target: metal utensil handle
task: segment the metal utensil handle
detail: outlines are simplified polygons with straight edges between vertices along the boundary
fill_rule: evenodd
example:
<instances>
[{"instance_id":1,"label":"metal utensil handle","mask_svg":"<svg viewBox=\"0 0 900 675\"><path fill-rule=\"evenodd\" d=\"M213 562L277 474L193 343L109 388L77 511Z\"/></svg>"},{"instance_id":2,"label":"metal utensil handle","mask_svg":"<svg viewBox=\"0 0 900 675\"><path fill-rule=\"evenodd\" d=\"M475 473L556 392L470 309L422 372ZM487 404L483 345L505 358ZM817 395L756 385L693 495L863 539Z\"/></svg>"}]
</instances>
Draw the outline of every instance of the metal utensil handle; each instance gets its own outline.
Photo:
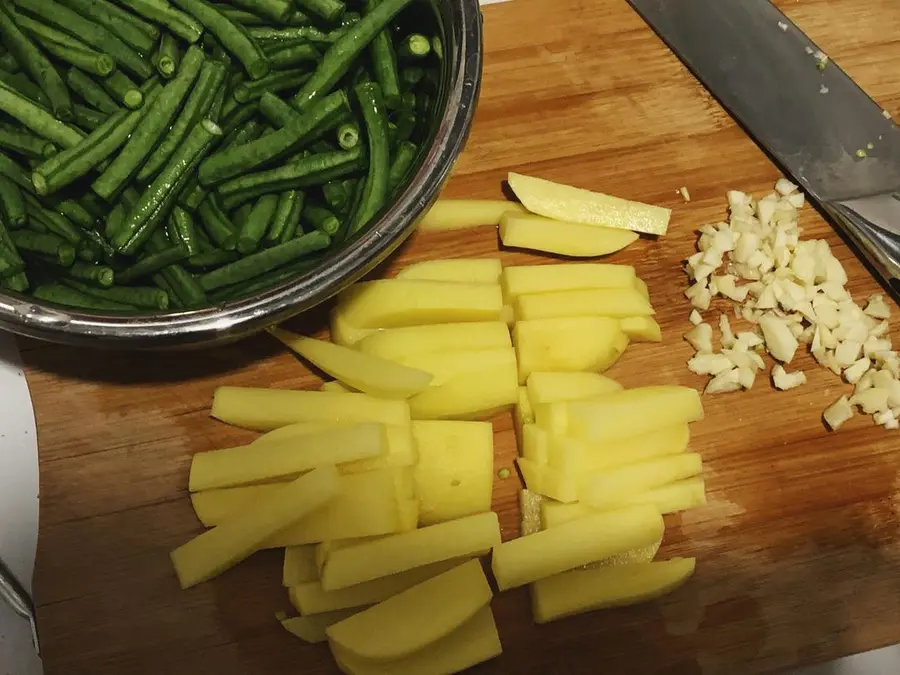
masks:
<instances>
[{"instance_id":1,"label":"metal utensil handle","mask_svg":"<svg viewBox=\"0 0 900 675\"><path fill-rule=\"evenodd\" d=\"M30 595L3 561L0 558L0 595L15 612L23 618L29 621L36 650L40 653L40 649L36 621L36 612Z\"/></svg>"}]
</instances>

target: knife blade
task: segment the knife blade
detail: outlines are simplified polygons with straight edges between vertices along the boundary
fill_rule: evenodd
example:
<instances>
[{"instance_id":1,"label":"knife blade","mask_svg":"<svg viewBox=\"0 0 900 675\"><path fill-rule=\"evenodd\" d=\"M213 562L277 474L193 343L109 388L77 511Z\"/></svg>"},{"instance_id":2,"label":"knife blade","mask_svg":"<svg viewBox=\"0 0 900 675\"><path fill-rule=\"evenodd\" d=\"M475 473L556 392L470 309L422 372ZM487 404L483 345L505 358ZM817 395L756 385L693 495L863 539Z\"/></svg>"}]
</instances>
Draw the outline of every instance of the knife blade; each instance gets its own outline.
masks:
<instances>
[{"instance_id":1,"label":"knife blade","mask_svg":"<svg viewBox=\"0 0 900 675\"><path fill-rule=\"evenodd\" d=\"M783 170L795 180L864 258L885 287L900 302L900 128L845 72L768 0L628 0L633 7L689 69Z\"/></svg>"}]
</instances>

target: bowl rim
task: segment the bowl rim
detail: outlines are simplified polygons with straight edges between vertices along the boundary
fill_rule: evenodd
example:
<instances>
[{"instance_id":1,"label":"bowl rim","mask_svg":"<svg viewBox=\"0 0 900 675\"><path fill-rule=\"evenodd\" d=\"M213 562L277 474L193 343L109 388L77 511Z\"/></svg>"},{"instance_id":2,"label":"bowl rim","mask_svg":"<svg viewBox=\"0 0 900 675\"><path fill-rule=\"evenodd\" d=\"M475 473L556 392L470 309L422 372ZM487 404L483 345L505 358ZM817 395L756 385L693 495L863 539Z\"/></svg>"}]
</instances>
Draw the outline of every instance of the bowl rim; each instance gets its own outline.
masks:
<instances>
[{"instance_id":1,"label":"bowl rim","mask_svg":"<svg viewBox=\"0 0 900 675\"><path fill-rule=\"evenodd\" d=\"M391 206L384 210L376 221L342 247L328 255L302 276L255 295L194 310L129 316L84 311L44 303L36 298L0 292L0 329L41 340L71 345L133 349L162 349L229 341L254 333L319 305L368 273L399 247L412 232L420 216L436 199L469 135L480 90L482 66L482 19L478 0L441 0L450 6L451 22L441 15L451 34L451 50L444 49L447 89L444 108L431 145L420 162L419 168Z\"/></svg>"}]
</instances>

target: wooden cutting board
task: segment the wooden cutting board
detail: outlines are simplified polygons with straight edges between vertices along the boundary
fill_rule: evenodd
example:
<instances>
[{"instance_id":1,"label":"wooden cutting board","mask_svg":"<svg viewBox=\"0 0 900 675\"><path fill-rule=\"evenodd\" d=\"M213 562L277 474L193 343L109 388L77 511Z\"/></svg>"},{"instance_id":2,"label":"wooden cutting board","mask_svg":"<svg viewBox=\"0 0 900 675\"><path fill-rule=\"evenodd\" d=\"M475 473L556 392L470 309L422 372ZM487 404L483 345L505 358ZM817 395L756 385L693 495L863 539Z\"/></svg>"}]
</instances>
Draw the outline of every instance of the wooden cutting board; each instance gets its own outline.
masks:
<instances>
[{"instance_id":1,"label":"wooden cutting board","mask_svg":"<svg viewBox=\"0 0 900 675\"><path fill-rule=\"evenodd\" d=\"M669 518L662 555L694 555L699 566L692 582L662 602L583 616L540 627L532 625L526 590L504 593L493 602L505 654L474 673L730 675L771 672L900 641L900 436L859 417L838 433L827 433L820 422L821 411L848 388L804 356L798 363L810 376L805 387L781 394L761 380L751 392L706 398L707 420L696 425L692 447L705 457L709 506ZM191 453L245 442L252 436L207 417L213 389L220 385L314 388L319 380L264 335L228 347L177 354L113 354L23 342L37 417L41 455L42 505L36 586L46 671L50 675L291 675L337 673L324 646L306 646L282 630L273 614L289 606L280 582L281 555L267 551L210 583L181 593L170 567L168 551L200 531L185 491ZM446 193L455 197L500 197L503 176L511 169L674 208L669 237L639 242L612 260L635 265L649 285L666 340L661 345L633 345L611 374L628 386L654 384L704 385L684 367L691 352L680 336L689 328L681 262L693 249L695 227L724 217L725 190L767 191L779 173L622 0L518 0L485 8L486 56L482 97L471 139ZM900 113L900 7L895 0L796 0L777 3L890 112ZM384 272L427 257L498 256L495 231L485 227L465 233L414 237ZM849 271L853 294L861 300L878 287L825 223L808 207L802 214L807 236L828 238ZM505 539L518 535L515 472L496 483L494 508L500 513ZM496 418L496 468L512 468L515 450L510 418ZM509 264L538 260L522 253L501 253ZM323 311L298 324L306 328L322 326ZM688 204L675 192L683 185L691 191Z\"/></svg>"}]
</instances>

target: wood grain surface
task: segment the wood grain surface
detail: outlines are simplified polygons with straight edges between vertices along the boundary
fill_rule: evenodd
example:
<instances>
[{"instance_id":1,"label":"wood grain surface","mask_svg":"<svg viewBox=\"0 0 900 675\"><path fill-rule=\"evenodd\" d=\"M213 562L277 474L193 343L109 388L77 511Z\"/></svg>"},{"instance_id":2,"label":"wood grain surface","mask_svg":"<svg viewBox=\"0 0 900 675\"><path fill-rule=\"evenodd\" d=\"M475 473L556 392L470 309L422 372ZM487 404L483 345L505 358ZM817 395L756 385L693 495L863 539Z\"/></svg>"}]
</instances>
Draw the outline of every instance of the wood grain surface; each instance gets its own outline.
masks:
<instances>
[{"instance_id":1,"label":"wood grain surface","mask_svg":"<svg viewBox=\"0 0 900 675\"><path fill-rule=\"evenodd\" d=\"M696 577L664 601L534 626L525 589L502 594L493 602L505 654L472 672L515 674L629 673L679 675L767 673L900 641L900 438L859 417L838 433L827 433L820 422L821 410L848 388L805 356L799 361L810 383L792 392L776 392L761 379L751 392L705 399L708 419L696 425L692 445L705 459L710 505L668 519L662 556L684 554L698 557ZM281 554L262 553L210 583L182 593L170 567L168 551L200 531L186 494L191 453L240 443L252 437L207 417L213 389L224 384L296 388L313 387L319 380L271 340L261 336L227 347L176 354L102 353L22 342L39 431L42 506L35 595L48 675L320 675L337 672L324 646L307 646L281 630L273 614L289 606L280 582ZM653 383L704 385L684 367L691 348L679 338L689 327L681 261L692 251L696 226L723 218L725 190L767 191L779 173L622 0L516 0L485 8L485 65L482 95L472 136L446 192L453 197L499 197L504 174L511 169L674 208L670 235L659 241L642 240L611 259L634 264L650 288L666 340L660 345L633 345L611 374L628 386ZM784 0L778 4L887 110L900 114L900 5L894 0ZM497 256L496 232L484 227L463 233L414 237L384 272L427 257ZM818 215L807 207L802 214L807 236L828 238L847 267L857 300L876 290L876 284ZM494 508L500 513L504 538L517 536L516 473L496 482ZM496 468L512 467L515 450L510 417L496 417ZM320 328L324 313L316 311L297 325ZM533 255L503 252L505 262L534 262ZM686 204L675 191L688 186L693 199Z\"/></svg>"}]
</instances>

